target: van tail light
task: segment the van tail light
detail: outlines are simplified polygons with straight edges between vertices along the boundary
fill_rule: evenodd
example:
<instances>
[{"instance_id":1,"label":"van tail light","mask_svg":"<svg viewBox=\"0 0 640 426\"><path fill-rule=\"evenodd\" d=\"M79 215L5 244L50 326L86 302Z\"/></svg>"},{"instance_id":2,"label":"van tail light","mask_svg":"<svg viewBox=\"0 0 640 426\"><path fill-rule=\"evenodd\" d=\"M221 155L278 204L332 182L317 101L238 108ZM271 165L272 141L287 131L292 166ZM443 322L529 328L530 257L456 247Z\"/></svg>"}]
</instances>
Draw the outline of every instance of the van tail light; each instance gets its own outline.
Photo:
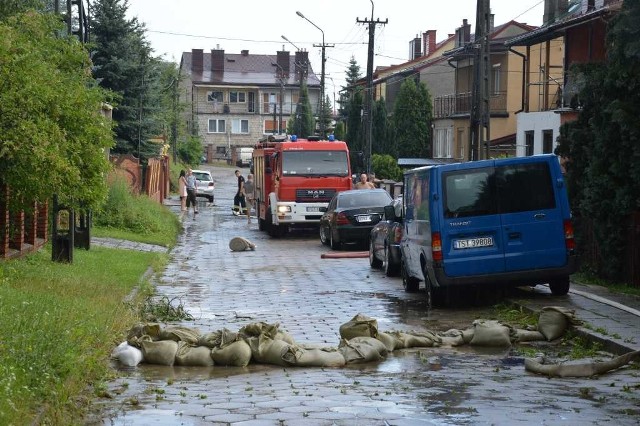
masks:
<instances>
[{"instance_id":1,"label":"van tail light","mask_svg":"<svg viewBox=\"0 0 640 426\"><path fill-rule=\"evenodd\" d=\"M339 225L347 225L350 223L345 213L343 212L339 212L336 218L336 224Z\"/></svg>"},{"instance_id":2,"label":"van tail light","mask_svg":"<svg viewBox=\"0 0 640 426\"><path fill-rule=\"evenodd\" d=\"M575 251L576 245L574 235L574 230L572 222L570 219L564 221L564 231L565 243L567 250L571 251Z\"/></svg>"},{"instance_id":3,"label":"van tail light","mask_svg":"<svg viewBox=\"0 0 640 426\"><path fill-rule=\"evenodd\" d=\"M433 261L436 262L441 262L443 259L441 234L438 232L433 232L431 242Z\"/></svg>"},{"instance_id":4,"label":"van tail light","mask_svg":"<svg viewBox=\"0 0 640 426\"><path fill-rule=\"evenodd\" d=\"M402 239L403 234L403 230L402 227L398 226L396 226L394 232L394 243L399 244Z\"/></svg>"},{"instance_id":5,"label":"van tail light","mask_svg":"<svg viewBox=\"0 0 640 426\"><path fill-rule=\"evenodd\" d=\"M209 182L208 186L210 187L214 187L214 182Z\"/></svg>"}]
</instances>

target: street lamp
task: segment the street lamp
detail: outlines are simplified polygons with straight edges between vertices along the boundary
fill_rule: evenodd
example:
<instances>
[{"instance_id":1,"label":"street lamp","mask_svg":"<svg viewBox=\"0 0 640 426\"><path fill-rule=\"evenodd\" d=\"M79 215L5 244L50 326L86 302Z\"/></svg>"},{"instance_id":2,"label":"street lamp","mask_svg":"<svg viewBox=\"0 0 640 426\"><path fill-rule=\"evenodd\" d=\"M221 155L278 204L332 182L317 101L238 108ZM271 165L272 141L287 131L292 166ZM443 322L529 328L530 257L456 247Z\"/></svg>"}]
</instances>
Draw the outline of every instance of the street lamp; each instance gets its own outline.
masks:
<instances>
[{"instance_id":1,"label":"street lamp","mask_svg":"<svg viewBox=\"0 0 640 426\"><path fill-rule=\"evenodd\" d=\"M302 50L291 41L286 37L283 35L281 35L281 38L289 43L298 51Z\"/></svg>"},{"instance_id":2,"label":"street lamp","mask_svg":"<svg viewBox=\"0 0 640 426\"><path fill-rule=\"evenodd\" d=\"M306 17L299 11L296 11L296 14L310 23L319 30L322 34L322 51L321 66L320 99L319 105L320 109L320 134L323 139L324 137L324 91L325 69L325 38L324 31L314 23Z\"/></svg>"}]
</instances>

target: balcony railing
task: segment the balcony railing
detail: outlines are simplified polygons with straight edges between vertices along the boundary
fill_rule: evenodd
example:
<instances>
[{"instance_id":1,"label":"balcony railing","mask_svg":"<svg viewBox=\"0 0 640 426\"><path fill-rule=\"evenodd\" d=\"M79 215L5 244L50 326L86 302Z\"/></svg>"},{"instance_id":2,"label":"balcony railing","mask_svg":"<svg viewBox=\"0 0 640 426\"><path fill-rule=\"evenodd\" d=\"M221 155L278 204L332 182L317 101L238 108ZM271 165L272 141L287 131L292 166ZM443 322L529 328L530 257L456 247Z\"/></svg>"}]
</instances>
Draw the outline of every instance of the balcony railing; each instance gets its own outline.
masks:
<instances>
[{"instance_id":1,"label":"balcony railing","mask_svg":"<svg viewBox=\"0 0 640 426\"><path fill-rule=\"evenodd\" d=\"M471 92L459 93L441 96L434 99L434 106L433 110L434 118L445 118L454 116L469 115L471 111L472 103L472 96ZM490 95L490 113L507 113L506 103L507 97L507 92L495 92Z\"/></svg>"}]
</instances>

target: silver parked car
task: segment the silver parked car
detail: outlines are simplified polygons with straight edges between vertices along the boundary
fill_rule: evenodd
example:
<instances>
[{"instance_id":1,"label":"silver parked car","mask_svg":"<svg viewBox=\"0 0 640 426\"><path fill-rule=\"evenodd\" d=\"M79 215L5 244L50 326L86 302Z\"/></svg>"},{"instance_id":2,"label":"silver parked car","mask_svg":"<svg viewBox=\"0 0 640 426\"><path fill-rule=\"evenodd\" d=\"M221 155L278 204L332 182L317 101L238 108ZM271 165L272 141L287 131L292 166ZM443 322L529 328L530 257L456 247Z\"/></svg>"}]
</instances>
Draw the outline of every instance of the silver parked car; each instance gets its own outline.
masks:
<instances>
[{"instance_id":1,"label":"silver parked car","mask_svg":"<svg viewBox=\"0 0 640 426\"><path fill-rule=\"evenodd\" d=\"M205 170L192 170L193 174L197 180L197 184L196 197L203 197L207 198L209 202L214 202L214 188L215 186L214 181L210 172Z\"/></svg>"}]
</instances>

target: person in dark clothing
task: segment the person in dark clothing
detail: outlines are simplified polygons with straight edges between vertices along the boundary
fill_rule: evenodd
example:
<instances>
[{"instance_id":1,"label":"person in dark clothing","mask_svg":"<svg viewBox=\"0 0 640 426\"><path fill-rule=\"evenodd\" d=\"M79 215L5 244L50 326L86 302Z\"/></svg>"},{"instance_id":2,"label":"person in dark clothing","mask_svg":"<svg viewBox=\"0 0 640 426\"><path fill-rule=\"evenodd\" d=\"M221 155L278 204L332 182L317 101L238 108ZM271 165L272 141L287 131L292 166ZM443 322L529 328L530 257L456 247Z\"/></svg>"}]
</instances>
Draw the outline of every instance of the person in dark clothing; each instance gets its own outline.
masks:
<instances>
[{"instance_id":1,"label":"person in dark clothing","mask_svg":"<svg viewBox=\"0 0 640 426\"><path fill-rule=\"evenodd\" d=\"M239 170L235 170L235 174L238 180L238 186L236 194L234 197L233 214L238 216L243 214L246 208L246 200L244 191L244 187L245 179Z\"/></svg>"}]
</instances>

